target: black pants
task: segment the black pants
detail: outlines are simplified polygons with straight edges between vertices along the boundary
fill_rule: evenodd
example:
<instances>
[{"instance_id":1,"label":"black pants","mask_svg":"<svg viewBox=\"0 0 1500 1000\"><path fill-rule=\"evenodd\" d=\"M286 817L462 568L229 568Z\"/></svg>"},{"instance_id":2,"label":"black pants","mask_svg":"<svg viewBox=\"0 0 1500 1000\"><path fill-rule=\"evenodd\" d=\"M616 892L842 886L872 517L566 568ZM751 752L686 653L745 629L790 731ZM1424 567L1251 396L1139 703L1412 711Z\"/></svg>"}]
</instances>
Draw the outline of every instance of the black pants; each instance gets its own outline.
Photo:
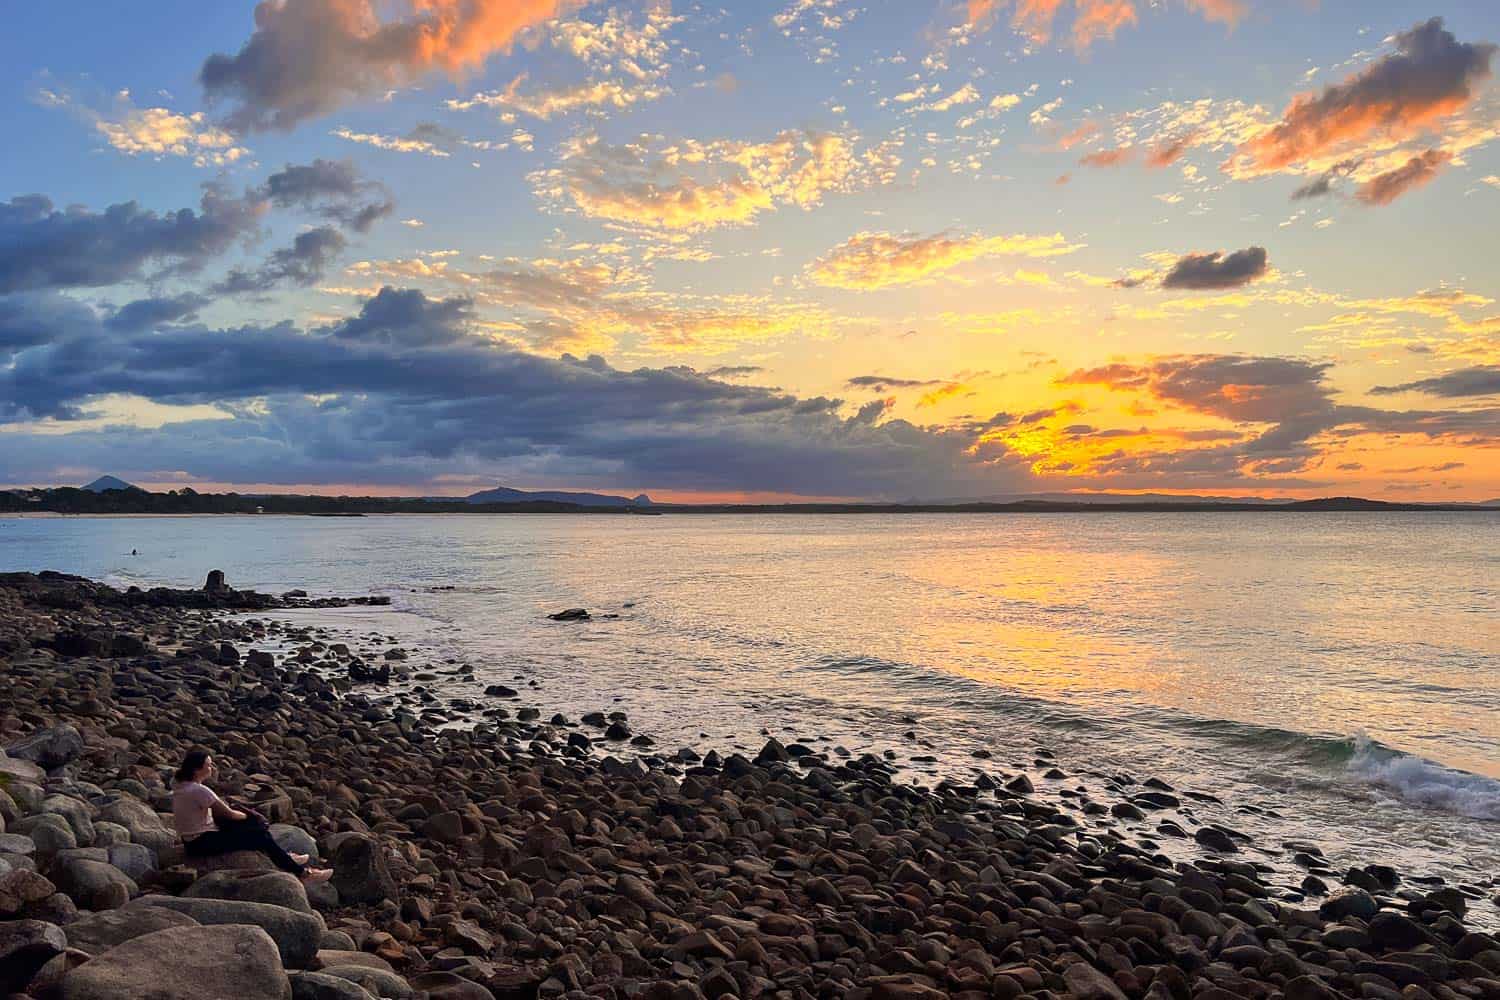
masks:
<instances>
[{"instance_id":1,"label":"black pants","mask_svg":"<svg viewBox=\"0 0 1500 1000\"><path fill-rule=\"evenodd\" d=\"M267 826L257 818L251 817L241 821L216 821L219 828L198 835L185 843L185 853L190 856L205 857L243 850L257 851L266 855L279 869L301 876L306 872L305 866L299 864L275 842Z\"/></svg>"}]
</instances>

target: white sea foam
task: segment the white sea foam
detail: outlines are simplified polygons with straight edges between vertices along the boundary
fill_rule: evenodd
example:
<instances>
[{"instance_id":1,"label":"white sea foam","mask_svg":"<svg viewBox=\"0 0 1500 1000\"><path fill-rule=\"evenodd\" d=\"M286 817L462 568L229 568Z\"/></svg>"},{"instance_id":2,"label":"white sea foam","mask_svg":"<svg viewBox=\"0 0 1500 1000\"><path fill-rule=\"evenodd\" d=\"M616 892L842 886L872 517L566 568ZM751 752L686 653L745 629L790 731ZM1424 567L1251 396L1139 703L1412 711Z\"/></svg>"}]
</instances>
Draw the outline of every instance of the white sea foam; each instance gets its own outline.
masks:
<instances>
[{"instance_id":1,"label":"white sea foam","mask_svg":"<svg viewBox=\"0 0 1500 1000\"><path fill-rule=\"evenodd\" d=\"M1452 769L1420 757L1395 751L1360 736L1356 741L1356 751L1346 767L1357 778L1393 793L1404 800L1478 819L1500 821L1500 780Z\"/></svg>"}]
</instances>

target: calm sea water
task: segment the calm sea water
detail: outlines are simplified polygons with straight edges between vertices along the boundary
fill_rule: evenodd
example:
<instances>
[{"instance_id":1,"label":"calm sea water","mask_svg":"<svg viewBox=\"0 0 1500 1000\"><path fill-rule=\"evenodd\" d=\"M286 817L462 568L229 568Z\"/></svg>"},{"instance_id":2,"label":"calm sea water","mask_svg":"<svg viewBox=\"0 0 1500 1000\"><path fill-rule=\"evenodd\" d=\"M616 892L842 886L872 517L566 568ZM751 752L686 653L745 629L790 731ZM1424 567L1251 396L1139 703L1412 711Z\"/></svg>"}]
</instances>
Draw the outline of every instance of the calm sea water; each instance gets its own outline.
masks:
<instances>
[{"instance_id":1,"label":"calm sea water","mask_svg":"<svg viewBox=\"0 0 1500 1000\"><path fill-rule=\"evenodd\" d=\"M1381 861L1485 884L1500 865L1500 513L1441 514L1135 514L852 516L397 516L344 519L261 517L0 520L0 569L58 569L123 583L199 585L209 569L222 567L236 587L392 594L397 610L324 613L319 622L392 635L427 652L475 664L481 684L525 676L548 712L621 707L663 747L758 746L760 733L938 758L913 770L918 777L973 776L975 748L991 750L997 770L1030 764L1036 747L1051 748L1066 770L1125 772L1222 797L1198 815L1250 832L1268 849L1288 839L1312 839L1342 861ZM620 616L572 626L547 621L546 612L576 606Z\"/></svg>"}]
</instances>

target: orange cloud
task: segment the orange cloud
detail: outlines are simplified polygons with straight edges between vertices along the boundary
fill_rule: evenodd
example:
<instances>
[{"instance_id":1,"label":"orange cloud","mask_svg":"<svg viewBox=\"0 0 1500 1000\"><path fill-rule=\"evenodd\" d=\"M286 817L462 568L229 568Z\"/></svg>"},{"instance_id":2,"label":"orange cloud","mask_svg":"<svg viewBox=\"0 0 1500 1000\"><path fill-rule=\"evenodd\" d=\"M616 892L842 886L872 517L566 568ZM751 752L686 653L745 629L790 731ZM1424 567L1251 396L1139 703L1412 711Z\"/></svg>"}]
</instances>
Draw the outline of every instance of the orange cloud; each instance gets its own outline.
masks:
<instances>
[{"instance_id":1,"label":"orange cloud","mask_svg":"<svg viewBox=\"0 0 1500 1000\"><path fill-rule=\"evenodd\" d=\"M1100 38L1112 39L1118 29L1139 22L1134 0L1072 0L1075 14L1072 29L1073 43L1081 50ZM1047 41L1051 36L1053 23L1066 0L1017 0L1011 22L1014 28L1039 43ZM1248 12L1245 0L1187 0L1187 6L1209 20L1234 25ZM1001 6L1001 0L967 0L968 23L975 26L987 26Z\"/></svg>"},{"instance_id":2,"label":"orange cloud","mask_svg":"<svg viewBox=\"0 0 1500 1000\"><path fill-rule=\"evenodd\" d=\"M1096 151L1083 156L1079 161L1081 165L1100 168L1118 167L1126 164L1132 159L1134 151L1131 147L1120 147L1120 148Z\"/></svg>"},{"instance_id":3,"label":"orange cloud","mask_svg":"<svg viewBox=\"0 0 1500 1000\"><path fill-rule=\"evenodd\" d=\"M1134 5L1128 0L1078 0L1073 29L1074 42L1077 47L1085 48L1099 38L1112 39L1119 28L1137 23L1138 19Z\"/></svg>"},{"instance_id":4,"label":"orange cloud","mask_svg":"<svg viewBox=\"0 0 1500 1000\"><path fill-rule=\"evenodd\" d=\"M957 395L967 390L968 386L961 382L953 382L941 386L923 394L917 402L917 408L925 408L934 406L946 399Z\"/></svg>"},{"instance_id":5,"label":"orange cloud","mask_svg":"<svg viewBox=\"0 0 1500 1000\"><path fill-rule=\"evenodd\" d=\"M1404 165L1394 170L1378 175L1360 186L1354 196L1367 205L1386 205L1408 191L1426 184L1453 158L1451 154L1438 149L1431 149L1413 157Z\"/></svg>"},{"instance_id":6,"label":"orange cloud","mask_svg":"<svg viewBox=\"0 0 1500 1000\"><path fill-rule=\"evenodd\" d=\"M1012 18L1013 27L1038 41L1046 41L1050 36L1052 23L1065 0L1017 0L1015 11Z\"/></svg>"},{"instance_id":7,"label":"orange cloud","mask_svg":"<svg viewBox=\"0 0 1500 1000\"><path fill-rule=\"evenodd\" d=\"M255 9L256 29L237 54L212 54L201 68L199 78L208 98L238 100L226 123L235 130L290 129L302 121L388 88L407 85L434 71L458 73L479 67L492 53L509 49L521 32L556 17L577 4L575 0L405 0L406 16L382 21L376 0L263 0Z\"/></svg>"},{"instance_id":8,"label":"orange cloud","mask_svg":"<svg viewBox=\"0 0 1500 1000\"><path fill-rule=\"evenodd\" d=\"M1442 18L1433 18L1395 36L1396 51L1316 95L1308 93L1294 97L1276 126L1242 144L1228 166L1241 177L1275 172L1337 150L1345 151L1377 137L1398 140L1420 133L1468 106L1474 98L1476 86L1491 76L1490 64L1496 45L1460 43L1442 27Z\"/></svg>"},{"instance_id":9,"label":"orange cloud","mask_svg":"<svg viewBox=\"0 0 1500 1000\"><path fill-rule=\"evenodd\" d=\"M989 18L996 10L998 6L998 0L968 0L968 12L967 19L970 24L978 24Z\"/></svg>"},{"instance_id":10,"label":"orange cloud","mask_svg":"<svg viewBox=\"0 0 1500 1000\"><path fill-rule=\"evenodd\" d=\"M1248 12L1247 4L1241 0L1187 0L1187 6L1201 14L1205 19L1225 23L1231 26L1236 25Z\"/></svg>"},{"instance_id":11,"label":"orange cloud","mask_svg":"<svg viewBox=\"0 0 1500 1000\"><path fill-rule=\"evenodd\" d=\"M529 177L539 195L552 206L598 218L658 230L697 231L752 223L759 215L790 204L808 210L820 204L826 194L892 183L899 160L888 143L860 150L855 136L788 130L765 142L680 140L669 144L660 136L641 136L638 142L615 146L602 143L596 135L566 140L558 166L533 172Z\"/></svg>"},{"instance_id":12,"label":"orange cloud","mask_svg":"<svg viewBox=\"0 0 1500 1000\"><path fill-rule=\"evenodd\" d=\"M1086 120L1059 140L1059 148L1066 150L1072 148L1100 131L1100 126L1095 122Z\"/></svg>"},{"instance_id":13,"label":"orange cloud","mask_svg":"<svg viewBox=\"0 0 1500 1000\"><path fill-rule=\"evenodd\" d=\"M1068 254L1082 245L1068 243L1061 234L1034 236L1022 234L991 237L941 234L926 237L862 231L809 265L808 275L815 283L828 287L864 290L911 284L939 275L970 261L993 256L1023 256L1040 258Z\"/></svg>"},{"instance_id":14,"label":"orange cloud","mask_svg":"<svg viewBox=\"0 0 1500 1000\"><path fill-rule=\"evenodd\" d=\"M1176 138L1165 141L1153 148L1146 158L1146 163L1148 167L1159 169L1169 166L1181 158L1197 137L1197 130L1192 130Z\"/></svg>"}]
</instances>

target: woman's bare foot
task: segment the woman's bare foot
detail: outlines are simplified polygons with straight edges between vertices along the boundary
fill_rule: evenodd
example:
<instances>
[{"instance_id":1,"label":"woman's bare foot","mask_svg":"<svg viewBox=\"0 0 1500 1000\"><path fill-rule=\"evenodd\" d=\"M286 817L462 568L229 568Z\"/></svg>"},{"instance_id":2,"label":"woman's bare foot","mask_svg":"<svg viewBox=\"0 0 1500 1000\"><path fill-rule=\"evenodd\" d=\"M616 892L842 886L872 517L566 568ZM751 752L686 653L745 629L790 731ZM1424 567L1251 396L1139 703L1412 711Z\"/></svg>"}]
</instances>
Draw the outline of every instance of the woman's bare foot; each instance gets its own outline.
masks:
<instances>
[{"instance_id":1,"label":"woman's bare foot","mask_svg":"<svg viewBox=\"0 0 1500 1000\"><path fill-rule=\"evenodd\" d=\"M325 882L329 880L333 873L331 869L307 869L301 877L301 880L306 884L312 884Z\"/></svg>"},{"instance_id":2,"label":"woman's bare foot","mask_svg":"<svg viewBox=\"0 0 1500 1000\"><path fill-rule=\"evenodd\" d=\"M293 853L289 855L293 861L300 865L306 865L310 859L310 855L303 853Z\"/></svg>"}]
</instances>

